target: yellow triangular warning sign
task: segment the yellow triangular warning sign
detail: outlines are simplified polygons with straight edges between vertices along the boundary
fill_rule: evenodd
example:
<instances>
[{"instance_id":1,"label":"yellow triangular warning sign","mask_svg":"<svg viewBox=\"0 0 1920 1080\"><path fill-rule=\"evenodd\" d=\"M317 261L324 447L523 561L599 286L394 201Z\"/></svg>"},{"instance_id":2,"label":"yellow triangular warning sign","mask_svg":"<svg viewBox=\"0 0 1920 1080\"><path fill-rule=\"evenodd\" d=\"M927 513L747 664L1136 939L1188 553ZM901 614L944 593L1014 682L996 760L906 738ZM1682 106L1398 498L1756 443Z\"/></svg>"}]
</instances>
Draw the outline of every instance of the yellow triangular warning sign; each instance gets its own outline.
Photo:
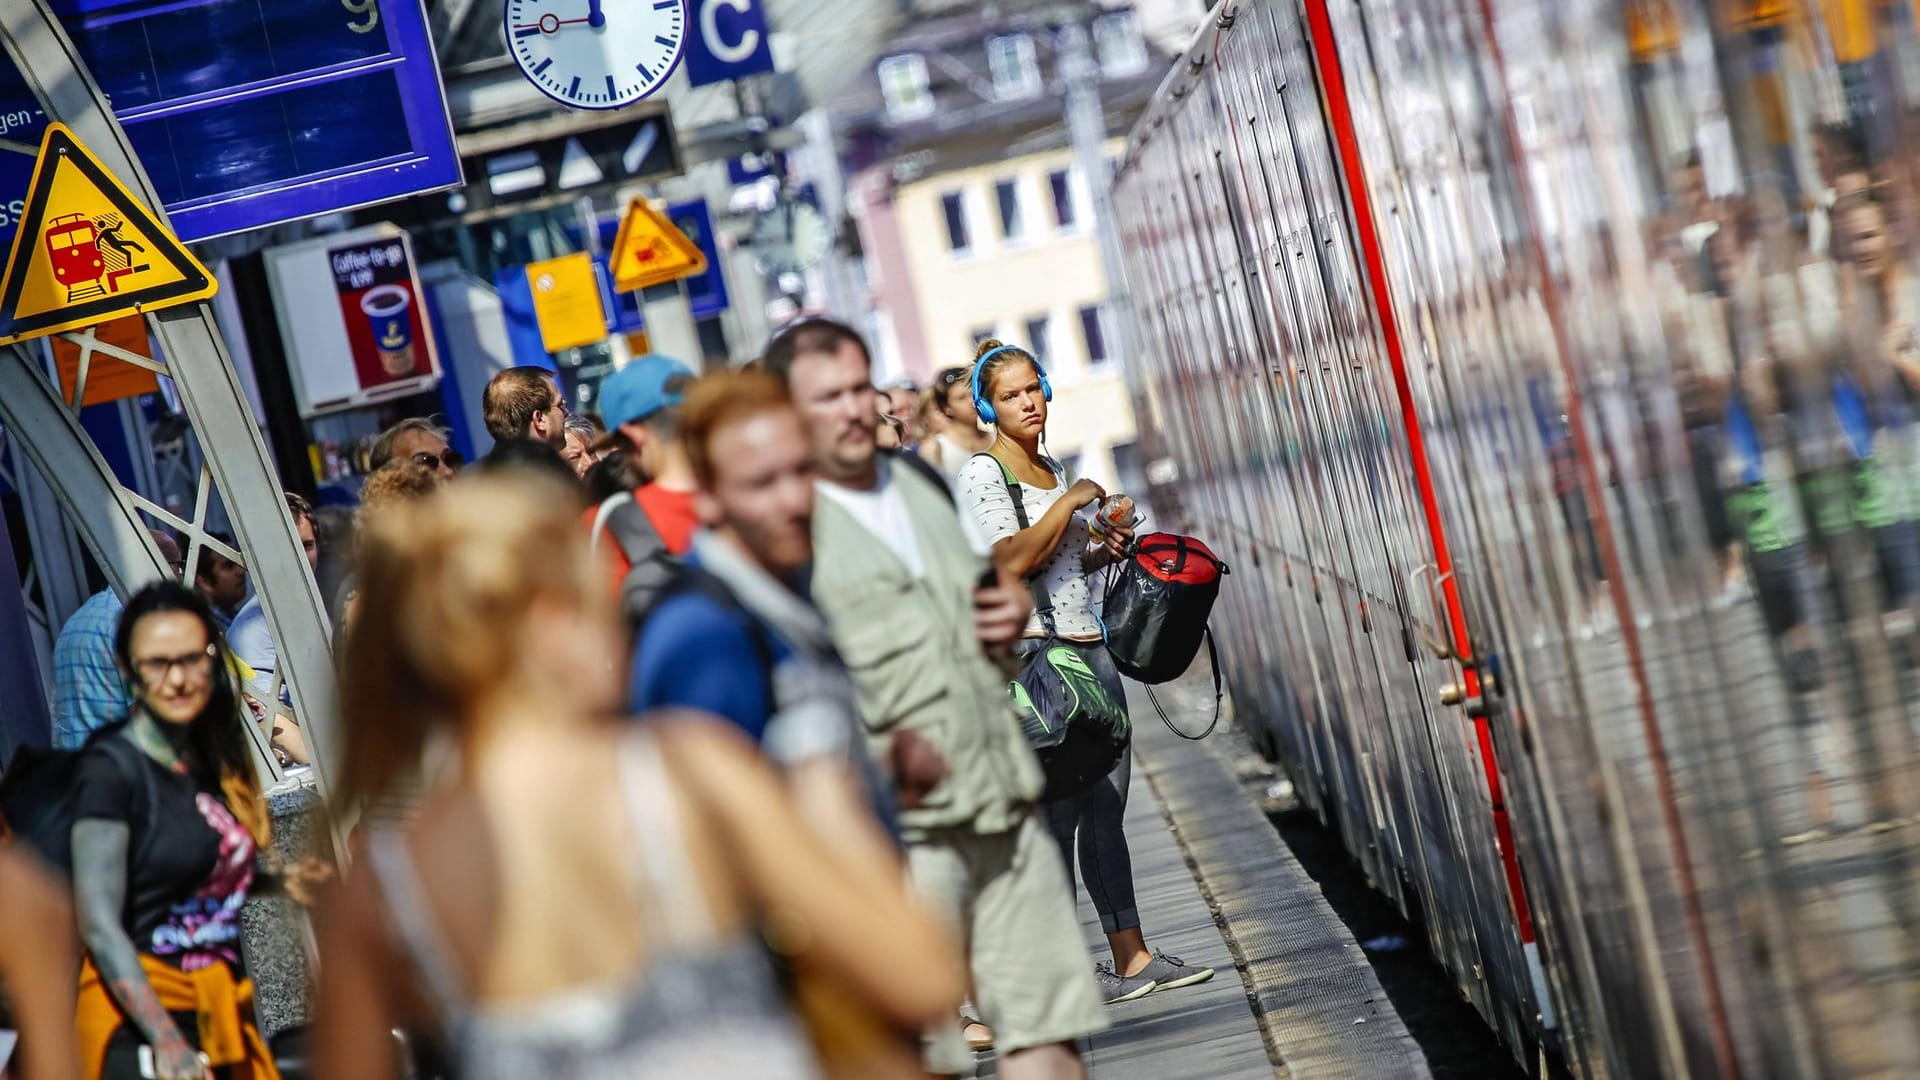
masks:
<instances>
[{"instance_id":1,"label":"yellow triangular warning sign","mask_svg":"<svg viewBox=\"0 0 1920 1080\"><path fill-rule=\"evenodd\" d=\"M47 127L0 287L0 344L101 323L118 317L207 299L218 286L204 266L60 123Z\"/></svg>"},{"instance_id":2,"label":"yellow triangular warning sign","mask_svg":"<svg viewBox=\"0 0 1920 1080\"><path fill-rule=\"evenodd\" d=\"M628 292L704 273L709 267L703 250L645 199L636 197L631 202L618 230L610 262L615 291Z\"/></svg>"}]
</instances>

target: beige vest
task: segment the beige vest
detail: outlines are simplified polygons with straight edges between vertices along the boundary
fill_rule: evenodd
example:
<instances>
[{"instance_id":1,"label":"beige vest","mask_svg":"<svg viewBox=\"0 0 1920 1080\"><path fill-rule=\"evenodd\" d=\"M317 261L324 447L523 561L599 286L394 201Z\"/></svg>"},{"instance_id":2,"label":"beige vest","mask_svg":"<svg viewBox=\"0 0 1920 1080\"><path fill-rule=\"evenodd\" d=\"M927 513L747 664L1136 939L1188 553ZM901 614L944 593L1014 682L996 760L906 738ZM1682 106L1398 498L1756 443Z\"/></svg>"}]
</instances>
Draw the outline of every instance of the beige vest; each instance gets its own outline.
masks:
<instances>
[{"instance_id":1,"label":"beige vest","mask_svg":"<svg viewBox=\"0 0 1920 1080\"><path fill-rule=\"evenodd\" d=\"M901 812L901 825L909 840L927 840L930 830L957 829L986 835L1017 828L1043 787L1043 773L1019 729L1008 692L1008 679L982 652L972 621L972 590L986 563L966 545L953 505L929 481L907 466L894 466L890 478L906 500L926 574L916 579L887 545L829 497L816 499L813 531L815 556L811 588L813 599L831 627L835 643L855 681L859 709L881 761L891 732L911 729L926 738L946 757L950 773L918 809Z\"/></svg>"}]
</instances>

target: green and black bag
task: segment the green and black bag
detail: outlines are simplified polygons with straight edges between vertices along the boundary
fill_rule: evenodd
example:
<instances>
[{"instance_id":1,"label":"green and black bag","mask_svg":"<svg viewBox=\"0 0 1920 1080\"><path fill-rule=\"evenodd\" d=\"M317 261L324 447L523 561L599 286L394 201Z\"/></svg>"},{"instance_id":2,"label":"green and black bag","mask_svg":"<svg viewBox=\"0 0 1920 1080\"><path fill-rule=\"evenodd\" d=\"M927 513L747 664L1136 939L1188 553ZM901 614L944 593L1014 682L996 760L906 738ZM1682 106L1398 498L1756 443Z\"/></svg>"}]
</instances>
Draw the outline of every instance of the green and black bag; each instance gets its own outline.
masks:
<instances>
[{"instance_id":1,"label":"green and black bag","mask_svg":"<svg viewBox=\"0 0 1920 1080\"><path fill-rule=\"evenodd\" d=\"M1047 635L1008 688L1018 710L1023 733L1036 752L1045 774L1042 802L1077 796L1113 771L1130 741L1131 729L1125 701L1115 701L1086 660L1081 647L1058 637L1050 597L1041 576L1031 581L1036 612ZM1005 465L994 459L1012 498L1016 519L1022 531L1029 526L1020 485ZM1088 650L1105 647L1098 642L1085 645Z\"/></svg>"}]
</instances>

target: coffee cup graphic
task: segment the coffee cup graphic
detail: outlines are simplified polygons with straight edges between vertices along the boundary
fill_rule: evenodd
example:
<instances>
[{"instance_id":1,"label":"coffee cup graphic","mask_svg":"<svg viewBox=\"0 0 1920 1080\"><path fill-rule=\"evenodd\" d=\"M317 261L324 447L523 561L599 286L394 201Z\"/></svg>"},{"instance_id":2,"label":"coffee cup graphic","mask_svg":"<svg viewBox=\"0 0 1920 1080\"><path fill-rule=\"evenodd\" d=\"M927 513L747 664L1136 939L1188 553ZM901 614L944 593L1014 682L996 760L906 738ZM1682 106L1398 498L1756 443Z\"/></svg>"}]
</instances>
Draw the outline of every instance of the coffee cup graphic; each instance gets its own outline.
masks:
<instances>
[{"instance_id":1,"label":"coffee cup graphic","mask_svg":"<svg viewBox=\"0 0 1920 1080\"><path fill-rule=\"evenodd\" d=\"M360 308L368 319L383 370L389 375L400 376L415 371L415 359L411 322L411 291L401 285L385 284L368 289L361 297Z\"/></svg>"}]
</instances>

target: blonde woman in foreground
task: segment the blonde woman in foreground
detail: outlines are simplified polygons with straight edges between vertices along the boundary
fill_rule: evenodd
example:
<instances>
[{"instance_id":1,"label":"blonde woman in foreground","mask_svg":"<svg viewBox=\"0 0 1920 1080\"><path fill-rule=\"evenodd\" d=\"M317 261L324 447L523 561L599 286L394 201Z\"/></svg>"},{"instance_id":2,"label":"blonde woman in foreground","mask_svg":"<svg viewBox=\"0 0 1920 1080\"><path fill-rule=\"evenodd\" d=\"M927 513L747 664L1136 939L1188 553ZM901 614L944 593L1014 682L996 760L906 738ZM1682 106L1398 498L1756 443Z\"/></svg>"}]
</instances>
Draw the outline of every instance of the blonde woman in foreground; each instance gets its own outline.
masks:
<instances>
[{"instance_id":1,"label":"blonde woman in foreground","mask_svg":"<svg viewBox=\"0 0 1920 1080\"><path fill-rule=\"evenodd\" d=\"M900 1025L921 1025L948 1011L962 994L960 961L936 924L909 900L901 879L858 880L804 828L777 775L739 734L693 713L632 725L615 718L618 627L565 493L534 477L482 478L372 519L362 549L359 608L344 662L345 799L377 796L415 766L428 739L445 734L459 744L460 769L404 832L375 833L362 863L325 913L316 1074L326 1080L400 1075L399 1055L387 1032L400 1028L435 1040L462 1077L810 1078L819 1074L813 1051L776 982L761 931L773 926L797 968L821 972Z\"/></svg>"}]
</instances>

